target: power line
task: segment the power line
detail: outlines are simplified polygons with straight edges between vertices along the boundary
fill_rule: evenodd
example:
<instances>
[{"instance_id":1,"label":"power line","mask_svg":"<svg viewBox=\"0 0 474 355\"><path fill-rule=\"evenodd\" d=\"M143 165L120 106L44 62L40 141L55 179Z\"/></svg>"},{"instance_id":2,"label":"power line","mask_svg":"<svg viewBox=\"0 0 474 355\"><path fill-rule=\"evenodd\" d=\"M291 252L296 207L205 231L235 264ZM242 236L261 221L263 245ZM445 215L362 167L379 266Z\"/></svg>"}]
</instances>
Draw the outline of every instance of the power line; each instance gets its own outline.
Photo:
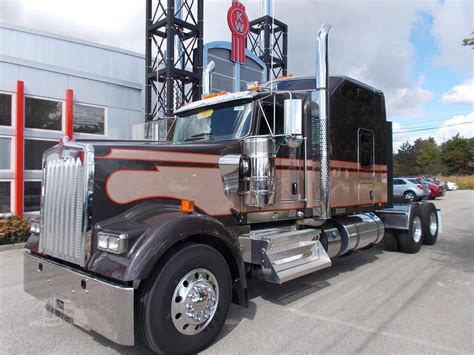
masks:
<instances>
[{"instance_id":1,"label":"power line","mask_svg":"<svg viewBox=\"0 0 474 355\"><path fill-rule=\"evenodd\" d=\"M399 123L399 124L404 126L411 125L417 125L428 122L441 121L446 120L446 118L452 118L455 116L462 115L464 116L470 114L468 113L456 113L452 114L449 114L441 116L437 116L420 118L413 119L412 121L406 122L400 122L390 121L393 123Z\"/></svg>"},{"instance_id":2,"label":"power line","mask_svg":"<svg viewBox=\"0 0 474 355\"><path fill-rule=\"evenodd\" d=\"M465 122L454 124L442 126L438 126L428 127L417 129L408 130L396 132L392 133L394 134L400 134L412 132L424 131L428 130L444 128L445 127L449 127L461 125L470 124L474 124L474 121L468 121L470 122Z\"/></svg>"},{"instance_id":3,"label":"power line","mask_svg":"<svg viewBox=\"0 0 474 355\"><path fill-rule=\"evenodd\" d=\"M416 126L424 124L429 123L444 121L445 121L452 118L452 116L447 116L447 117L435 119L424 119L420 121L416 121L403 123L396 122L397 123L404 127L409 126ZM395 122L391 122L394 123L396 123Z\"/></svg>"}]
</instances>

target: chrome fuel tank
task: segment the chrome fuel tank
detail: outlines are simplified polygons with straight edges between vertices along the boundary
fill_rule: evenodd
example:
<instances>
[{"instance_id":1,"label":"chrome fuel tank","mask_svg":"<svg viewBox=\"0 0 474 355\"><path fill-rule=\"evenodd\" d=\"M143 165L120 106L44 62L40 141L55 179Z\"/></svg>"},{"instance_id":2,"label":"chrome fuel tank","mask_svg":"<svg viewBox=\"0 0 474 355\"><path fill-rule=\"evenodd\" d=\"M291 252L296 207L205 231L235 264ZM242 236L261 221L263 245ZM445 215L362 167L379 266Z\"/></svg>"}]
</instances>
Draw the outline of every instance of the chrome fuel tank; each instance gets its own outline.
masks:
<instances>
[{"instance_id":1,"label":"chrome fuel tank","mask_svg":"<svg viewBox=\"0 0 474 355\"><path fill-rule=\"evenodd\" d=\"M364 213L338 218L334 218L327 222L322 227L323 231L327 239L327 252L329 257L333 257L348 254L358 249L361 249L380 242L384 234L384 226L382 221L373 213Z\"/></svg>"}]
</instances>

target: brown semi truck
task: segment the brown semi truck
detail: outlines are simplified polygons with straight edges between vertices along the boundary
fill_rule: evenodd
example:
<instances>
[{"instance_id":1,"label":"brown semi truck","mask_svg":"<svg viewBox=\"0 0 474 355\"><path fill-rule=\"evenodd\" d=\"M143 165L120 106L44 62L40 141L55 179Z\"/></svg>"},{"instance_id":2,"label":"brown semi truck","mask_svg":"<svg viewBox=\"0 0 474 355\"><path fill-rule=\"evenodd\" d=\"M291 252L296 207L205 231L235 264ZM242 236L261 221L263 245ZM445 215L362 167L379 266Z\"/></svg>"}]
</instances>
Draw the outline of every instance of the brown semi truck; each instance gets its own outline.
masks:
<instances>
[{"instance_id":1,"label":"brown semi truck","mask_svg":"<svg viewBox=\"0 0 474 355\"><path fill-rule=\"evenodd\" d=\"M248 306L247 277L254 272L260 273L265 281L280 284L330 266L333 259L383 242L390 249L416 253L423 243L434 244L440 229L440 215L432 203L394 205L392 199L392 124L386 121L383 92L353 79L328 75L327 48L330 25L324 25L318 33L319 51L316 78L282 78L242 92L213 94L179 109L164 142L136 141L62 141L44 154L40 221L33 224L24 256L24 289L83 328L94 331L119 344L134 345L140 337L151 350L162 353L195 353L209 345L223 326L230 302Z\"/></svg>"}]
</instances>

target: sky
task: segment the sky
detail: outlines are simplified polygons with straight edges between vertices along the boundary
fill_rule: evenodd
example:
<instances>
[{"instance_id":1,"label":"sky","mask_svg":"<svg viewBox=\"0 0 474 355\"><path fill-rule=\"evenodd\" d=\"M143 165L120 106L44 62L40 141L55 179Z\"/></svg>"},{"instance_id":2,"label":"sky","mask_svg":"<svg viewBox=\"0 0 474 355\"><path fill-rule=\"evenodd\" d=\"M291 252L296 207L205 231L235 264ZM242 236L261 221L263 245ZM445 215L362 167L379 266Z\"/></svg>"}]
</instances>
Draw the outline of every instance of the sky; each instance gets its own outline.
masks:
<instances>
[{"instance_id":1,"label":"sky","mask_svg":"<svg viewBox=\"0 0 474 355\"><path fill-rule=\"evenodd\" d=\"M334 26L330 36L329 51L330 74L348 75L384 91L388 119L393 122L395 151L405 141L413 142L418 138L434 137L440 144L458 133L467 138L474 137L474 49L460 45L462 41L474 31L474 0L466 0L273 0L273 17L289 24L289 72L296 76L315 75L316 32L325 21ZM144 53L145 15L145 0L0 0L0 22L51 32ZM204 43L219 40L230 40L231 36L226 23L226 14L232 0L204 0ZM257 0L243 0L250 20L259 17L261 13L261 2Z\"/></svg>"}]
</instances>

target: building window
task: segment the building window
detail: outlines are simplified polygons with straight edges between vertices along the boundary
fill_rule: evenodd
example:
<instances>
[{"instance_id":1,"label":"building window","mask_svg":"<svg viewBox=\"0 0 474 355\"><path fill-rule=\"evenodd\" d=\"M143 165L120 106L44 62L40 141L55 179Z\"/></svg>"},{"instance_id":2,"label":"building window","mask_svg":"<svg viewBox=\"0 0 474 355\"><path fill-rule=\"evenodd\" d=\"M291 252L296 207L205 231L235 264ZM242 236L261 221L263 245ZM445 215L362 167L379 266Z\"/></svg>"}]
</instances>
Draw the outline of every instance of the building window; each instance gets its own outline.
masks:
<instances>
[{"instance_id":1,"label":"building window","mask_svg":"<svg viewBox=\"0 0 474 355\"><path fill-rule=\"evenodd\" d=\"M74 104L73 112L74 112L74 133L81 133L98 134L105 135L105 128L104 130L105 123L105 109L103 108L90 106L79 104Z\"/></svg>"},{"instance_id":2,"label":"building window","mask_svg":"<svg viewBox=\"0 0 474 355\"><path fill-rule=\"evenodd\" d=\"M41 190L41 181L24 181L24 212L34 212L40 210Z\"/></svg>"},{"instance_id":3,"label":"building window","mask_svg":"<svg viewBox=\"0 0 474 355\"><path fill-rule=\"evenodd\" d=\"M0 170L11 170L11 141L13 141L9 138L0 137Z\"/></svg>"},{"instance_id":4,"label":"building window","mask_svg":"<svg viewBox=\"0 0 474 355\"><path fill-rule=\"evenodd\" d=\"M5 126L11 126L12 120L12 96L8 94L0 94L0 125Z\"/></svg>"},{"instance_id":5,"label":"building window","mask_svg":"<svg viewBox=\"0 0 474 355\"><path fill-rule=\"evenodd\" d=\"M25 100L25 128L34 128L60 131L62 128L62 102L26 97Z\"/></svg>"},{"instance_id":6,"label":"building window","mask_svg":"<svg viewBox=\"0 0 474 355\"><path fill-rule=\"evenodd\" d=\"M11 182L9 181L0 181L0 213L11 213Z\"/></svg>"},{"instance_id":7,"label":"building window","mask_svg":"<svg viewBox=\"0 0 474 355\"><path fill-rule=\"evenodd\" d=\"M43 153L47 150L56 145L58 143L55 141L46 141L29 139L25 139L25 161L24 165L26 170L42 170L42 161Z\"/></svg>"},{"instance_id":8,"label":"building window","mask_svg":"<svg viewBox=\"0 0 474 355\"><path fill-rule=\"evenodd\" d=\"M373 132L364 129L359 130L359 159L360 167L367 169L372 169L374 161L373 162L374 156L374 137Z\"/></svg>"}]
</instances>

